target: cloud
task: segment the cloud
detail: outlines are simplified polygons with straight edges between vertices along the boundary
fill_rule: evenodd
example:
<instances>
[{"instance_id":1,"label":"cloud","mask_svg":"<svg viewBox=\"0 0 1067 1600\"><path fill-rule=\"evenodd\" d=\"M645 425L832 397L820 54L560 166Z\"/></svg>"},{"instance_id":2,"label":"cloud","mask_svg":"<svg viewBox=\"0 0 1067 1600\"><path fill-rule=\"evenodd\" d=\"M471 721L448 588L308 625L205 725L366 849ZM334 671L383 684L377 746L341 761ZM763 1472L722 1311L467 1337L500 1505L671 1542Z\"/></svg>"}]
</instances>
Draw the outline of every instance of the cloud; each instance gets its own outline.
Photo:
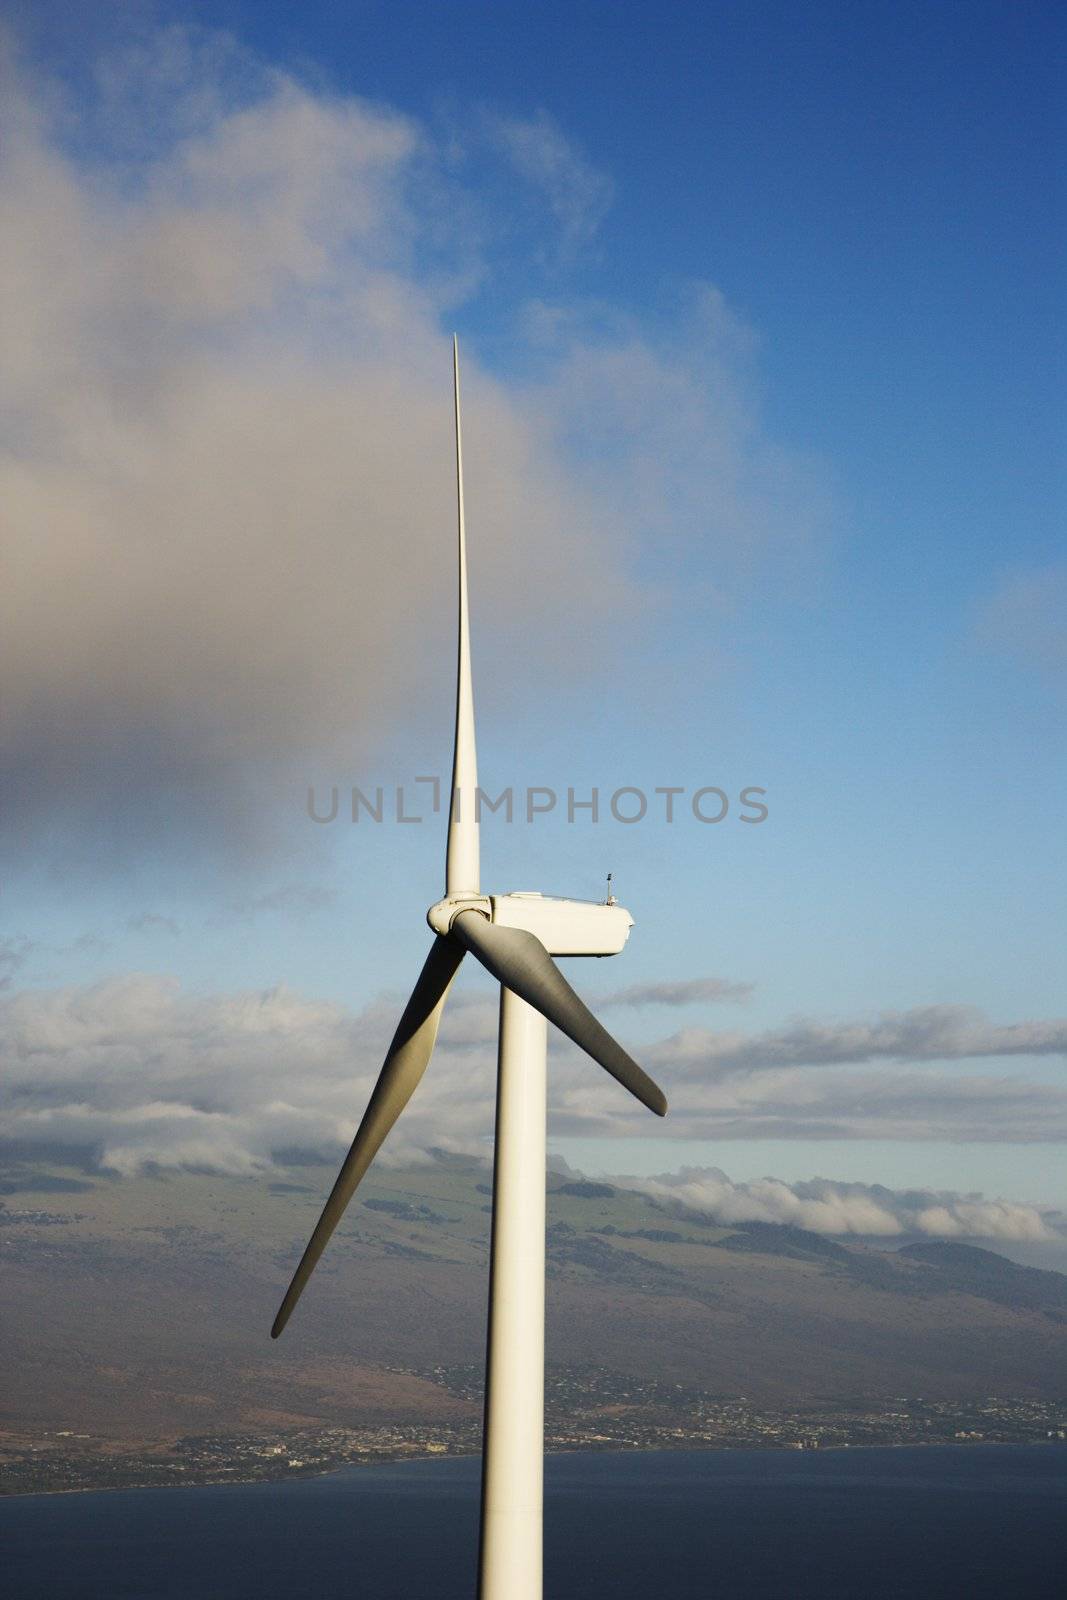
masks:
<instances>
[{"instance_id":1,"label":"cloud","mask_svg":"<svg viewBox=\"0 0 1067 1600\"><path fill-rule=\"evenodd\" d=\"M380 1001L357 1017L335 1005L304 998L282 985L264 992L207 995L184 992L176 981L132 973L93 985L24 991L0 1003L0 1049L6 1087L0 1138L23 1149L78 1149L89 1163L127 1173L149 1162L241 1172L271 1164L273 1151L293 1147L334 1157L348 1144L377 1074L400 1007ZM391 1160L437 1145L472 1149L492 1128L492 1055L455 1048L441 1056L389 1145Z\"/></svg>"},{"instance_id":2,"label":"cloud","mask_svg":"<svg viewBox=\"0 0 1067 1600\"><path fill-rule=\"evenodd\" d=\"M645 1181L625 1180L670 1208L703 1214L724 1225L753 1222L787 1224L825 1235L855 1235L878 1239L906 1235L1010 1241L1058 1241L1064 1237L1064 1218L1051 1209L972 1194L927 1190L896 1191L880 1185L835 1182L819 1178L790 1185L773 1178L736 1184L720 1169L683 1168L681 1172Z\"/></svg>"},{"instance_id":3,"label":"cloud","mask_svg":"<svg viewBox=\"0 0 1067 1600\"><path fill-rule=\"evenodd\" d=\"M102 839L123 855L262 849L289 798L366 760L400 718L426 729L446 726L451 619L439 602L452 583L448 329L460 289L498 273L497 300L517 306L536 288L533 265L472 258L456 216L483 204L423 125L384 106L322 91L259 62L223 37L170 29L96 63L96 95L71 99L9 55L2 100L0 302L4 428L0 475L9 575L0 600L0 668L6 687L0 774L21 852L33 833L89 861L106 860ZM620 321L610 338L564 316L551 346L539 345L536 382L504 382L465 350L468 495L482 674L506 649L523 684L523 649L538 655L538 618L551 615L557 662L592 673L603 656L595 630L651 616L665 589L645 583L634 553L645 537L659 537L665 573L686 546L783 555L824 513L802 464L765 439L723 328L729 313L710 289L669 337ZM606 190L546 118L499 123L512 157L546 188L562 232L587 229ZM501 600L522 590L529 638L516 636Z\"/></svg>"},{"instance_id":4,"label":"cloud","mask_svg":"<svg viewBox=\"0 0 1067 1600\"><path fill-rule=\"evenodd\" d=\"M184 991L172 980L135 974L93 985L27 991L0 999L0 1046L5 1082L0 1148L43 1160L58 1153L123 1174L151 1164L247 1174L293 1158L339 1163L370 1092L398 1015L398 1001L381 999L356 1017L340 1006L304 997L283 986L260 992L210 995ZM903 1191L817 1179L790 1186L772 1178L736 1185L717 1169L691 1169L635 1184L668 1206L703 1212L721 1222L787 1222L822 1233L888 1237L902 1235L1047 1240L1062 1226L1053 1213L1037 1207L941 1191ZM495 1006L461 990L447 1009L439 1052L382 1154L386 1163L418 1158L430 1147L485 1153L493 1124ZM909 1079L869 1083L860 1125L864 1134L893 1137L906 1106L910 1138L920 1116L970 1137L1018 1137L1024 1116L1032 1138L1067 1138L1067 1094L1034 1085ZM561 1051L551 1065L554 1131L633 1132L639 1117L616 1087L588 1062ZM810 1093L810 1076L796 1074L772 1093L732 1102L743 1132L767 1133L768 1114L777 1104L795 1119L836 1116L840 1133L861 1102L855 1081L836 1072ZM695 1111L682 1107L676 1133L694 1132Z\"/></svg>"},{"instance_id":5,"label":"cloud","mask_svg":"<svg viewBox=\"0 0 1067 1600\"><path fill-rule=\"evenodd\" d=\"M310 914L328 908L336 902L338 892L329 886L309 883L288 883L270 891L231 903L229 910L233 915L244 918L251 918L264 913L284 915L291 918Z\"/></svg>"},{"instance_id":6,"label":"cloud","mask_svg":"<svg viewBox=\"0 0 1067 1600\"><path fill-rule=\"evenodd\" d=\"M181 933L181 925L176 919L164 914L146 911L128 919L126 926L132 932L163 932L176 937Z\"/></svg>"},{"instance_id":7,"label":"cloud","mask_svg":"<svg viewBox=\"0 0 1067 1600\"><path fill-rule=\"evenodd\" d=\"M67 943L57 944L29 938L24 935L0 936L0 990L9 989L27 963L38 965L54 957L88 954L103 954L111 948L110 941L98 933L88 930Z\"/></svg>"},{"instance_id":8,"label":"cloud","mask_svg":"<svg viewBox=\"0 0 1067 1600\"><path fill-rule=\"evenodd\" d=\"M653 1005L676 1007L704 1002L737 1001L749 999L754 987L753 983L737 982L715 978L654 982L630 985L606 995L599 1003L604 1006L618 1006L639 1007Z\"/></svg>"},{"instance_id":9,"label":"cloud","mask_svg":"<svg viewBox=\"0 0 1067 1600\"><path fill-rule=\"evenodd\" d=\"M614 184L608 175L596 169L566 136L554 118L543 108L527 119L486 113L484 123L491 140L499 146L519 174L541 192L568 242L585 242L594 235L613 201Z\"/></svg>"},{"instance_id":10,"label":"cloud","mask_svg":"<svg viewBox=\"0 0 1067 1600\"><path fill-rule=\"evenodd\" d=\"M1059 672L1067 666L1067 562L1059 562L1037 569L1006 574L992 593L976 608L974 631L979 642L1001 654L1013 655L1028 664Z\"/></svg>"},{"instance_id":11,"label":"cloud","mask_svg":"<svg viewBox=\"0 0 1067 1600\"><path fill-rule=\"evenodd\" d=\"M381 997L358 1015L280 986L263 992L202 994L159 976L131 974L91 985L33 989L0 996L0 1050L5 1086L0 1138L22 1149L77 1148L89 1162L126 1172L148 1162L248 1171L271 1163L275 1151L297 1148L335 1161L349 1141L376 1078L403 1003L402 997ZM672 1104L664 1132L680 1139L813 1137L1045 1141L1067 1140L1067 1090L1039 1083L948 1074L804 1067L705 1081L664 1079ZM461 984L447 1007L435 1058L388 1147L390 1159L407 1158L432 1146L468 1151L484 1150L493 1125L496 1005L482 990ZM647 1115L586 1057L554 1036L551 1067L551 1129L557 1134L629 1136L647 1131Z\"/></svg>"},{"instance_id":12,"label":"cloud","mask_svg":"<svg viewBox=\"0 0 1067 1600\"><path fill-rule=\"evenodd\" d=\"M933 1071L884 1073L822 1069L803 1069L756 1075L721 1083L674 1088L670 1098L676 1135L689 1138L802 1139L891 1139L928 1141L1036 1143L1067 1140L1067 1091L1056 1086L1009 1077L957 1076Z\"/></svg>"},{"instance_id":13,"label":"cloud","mask_svg":"<svg viewBox=\"0 0 1067 1600\"><path fill-rule=\"evenodd\" d=\"M691 1028L640 1048L640 1059L665 1089L671 1107L664 1132L680 1139L874 1139L1033 1142L1067 1139L1067 1087L969 1071L938 1072L930 1063L1062 1055L1067 1047L1067 1022L1036 1020L1004 1025L993 1024L974 1008L944 1005L886 1014L872 1022L836 1023L801 1022L759 1035ZM574 1136L625 1136L639 1131L627 1106L601 1101L592 1075L576 1071L562 1082L555 1107L555 1131Z\"/></svg>"},{"instance_id":14,"label":"cloud","mask_svg":"<svg viewBox=\"0 0 1067 1600\"><path fill-rule=\"evenodd\" d=\"M761 420L755 364L757 336L712 284L694 281L679 289L667 325L653 341L637 319L610 305L536 301L525 309L530 342L553 356L540 403L555 444L579 484L609 510L613 526L633 532L637 547L637 570L646 592L670 587L715 610L736 606L757 576L763 593L775 586L786 594L810 573L834 523L834 495L824 467L795 450L783 450L767 436Z\"/></svg>"},{"instance_id":15,"label":"cloud","mask_svg":"<svg viewBox=\"0 0 1067 1600\"><path fill-rule=\"evenodd\" d=\"M14 976L27 960L35 947L32 941L24 936L0 936L0 989L8 988L12 983Z\"/></svg>"},{"instance_id":16,"label":"cloud","mask_svg":"<svg viewBox=\"0 0 1067 1600\"><path fill-rule=\"evenodd\" d=\"M944 1004L885 1013L873 1021L828 1024L804 1019L782 1029L753 1036L696 1029L683 1030L656 1047L651 1058L671 1069L679 1078L691 1080L792 1067L891 1061L959 1060L992 1057L1067 1055L1067 1019L1032 1021L1006 1025L992 1024L978 1008Z\"/></svg>"},{"instance_id":17,"label":"cloud","mask_svg":"<svg viewBox=\"0 0 1067 1600\"><path fill-rule=\"evenodd\" d=\"M657 1046L635 1052L668 1094L669 1110L662 1135L683 1140L863 1139L958 1142L1057 1143L1067 1140L1067 1087L1006 1077L949 1074L928 1069L917 1072L801 1068L716 1078L679 1080L656 1064ZM555 1075L553 1131L573 1137L632 1137L648 1131L628 1102L602 1093L602 1074L576 1058L572 1069Z\"/></svg>"}]
</instances>

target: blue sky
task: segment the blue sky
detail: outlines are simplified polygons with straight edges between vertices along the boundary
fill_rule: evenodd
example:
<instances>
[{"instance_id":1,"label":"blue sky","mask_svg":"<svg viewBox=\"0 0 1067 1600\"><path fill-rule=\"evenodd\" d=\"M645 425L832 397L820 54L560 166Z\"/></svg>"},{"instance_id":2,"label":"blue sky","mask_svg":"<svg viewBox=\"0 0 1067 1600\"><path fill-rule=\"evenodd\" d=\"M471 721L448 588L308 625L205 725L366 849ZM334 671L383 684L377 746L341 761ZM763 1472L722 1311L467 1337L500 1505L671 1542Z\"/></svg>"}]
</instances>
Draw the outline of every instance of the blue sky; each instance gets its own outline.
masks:
<instances>
[{"instance_id":1,"label":"blue sky","mask_svg":"<svg viewBox=\"0 0 1067 1600\"><path fill-rule=\"evenodd\" d=\"M427 936L420 919L441 878L441 824L314 827L303 809L307 786L395 784L448 768L450 674L447 333L458 328L466 366L476 689L484 782L610 793L622 785L767 790L767 823L644 820L487 825L482 859L493 884L596 895L610 868L638 926L615 968L572 974L588 993L716 976L753 987L744 1001L619 1007L611 1023L658 1064L679 1115L676 1132L589 1110L578 1066L566 1060L554 1142L574 1162L613 1171L720 1164L736 1179L824 1177L995 1194L1067 1207L1062 838L1067 587L1062 440L1062 19L1042 5L695 6L312 4L12 9L18 135L5 182L18 240L5 281L13 352L4 398L9 505L30 554L6 672L17 688L4 762L17 781L4 894L15 1040L48 1038L57 1080L96 1108L88 1137L105 1153L146 1096L180 1105L190 1062L158 1077L144 1034L121 1020L132 973L183 986L175 1053L194 1051L196 1004L287 987L309 1008L284 1022L288 1058L333 1006L358 1054L351 1118L368 1088L382 993L400 998ZM70 996L107 983L130 1069L125 1100L98 1096L102 1009ZM342 1122L344 1061L332 1061L319 1102ZM889 1012L913 1020L873 1047L853 1036ZM722 1066L740 1037L781 1067ZM441 1076L469 1064L457 1034ZM466 1041L483 1072L490 1033Z\"/></svg>"}]
</instances>

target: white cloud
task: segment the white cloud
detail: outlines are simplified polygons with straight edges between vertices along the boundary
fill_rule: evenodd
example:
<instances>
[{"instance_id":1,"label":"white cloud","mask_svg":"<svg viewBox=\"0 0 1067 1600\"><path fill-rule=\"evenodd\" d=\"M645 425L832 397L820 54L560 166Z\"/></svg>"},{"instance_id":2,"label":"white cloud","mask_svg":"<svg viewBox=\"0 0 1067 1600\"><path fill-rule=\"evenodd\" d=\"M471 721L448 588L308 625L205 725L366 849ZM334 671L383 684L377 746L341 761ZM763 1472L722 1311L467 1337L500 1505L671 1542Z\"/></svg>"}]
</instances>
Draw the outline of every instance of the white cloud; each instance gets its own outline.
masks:
<instances>
[{"instance_id":1,"label":"white cloud","mask_svg":"<svg viewBox=\"0 0 1067 1600\"><path fill-rule=\"evenodd\" d=\"M772 1177L746 1183L733 1183L721 1169L689 1169L644 1181L626 1180L669 1207L703 1214L724 1225L757 1222L791 1225L824 1235L890 1238L908 1234L944 1238L971 1238L1028 1241L1056 1240L1062 1237L1062 1217L1051 1210L1015 1202L943 1191L897 1191L878 1185L834 1182L820 1178L790 1185Z\"/></svg>"},{"instance_id":2,"label":"white cloud","mask_svg":"<svg viewBox=\"0 0 1067 1600\"><path fill-rule=\"evenodd\" d=\"M833 498L824 467L770 440L762 424L754 361L757 338L713 284L687 284L675 298L675 318L654 342L637 319L611 306L536 302L525 309L530 341L555 356L541 401L546 423L578 482L608 508L614 527L628 530L651 559L640 573L645 590L669 585L699 596L703 608L733 606L755 580L789 589L819 556L833 522Z\"/></svg>"},{"instance_id":3,"label":"white cloud","mask_svg":"<svg viewBox=\"0 0 1067 1600\"><path fill-rule=\"evenodd\" d=\"M399 1005L379 1001L357 1018L336 1005L304 998L282 985L264 992L206 995L184 992L174 980L134 973L94 985L23 991L0 1005L0 1052L6 1089L0 1137L24 1146L81 1148L102 1166L126 1172L148 1162L243 1171L270 1164L274 1150L295 1147L334 1155L351 1140L397 1020ZM456 1044L441 1053L390 1143L388 1158L409 1155L430 1145L472 1148L492 1127L492 1057Z\"/></svg>"},{"instance_id":4,"label":"white cloud","mask_svg":"<svg viewBox=\"0 0 1067 1600\"><path fill-rule=\"evenodd\" d=\"M608 175L596 169L566 136L554 118L542 109L527 118L485 114L484 123L491 138L505 153L517 172L541 192L568 242L584 242L593 236L613 202L614 186Z\"/></svg>"},{"instance_id":5,"label":"white cloud","mask_svg":"<svg viewBox=\"0 0 1067 1600\"><path fill-rule=\"evenodd\" d=\"M0 481L10 573L0 601L0 668L6 685L1 767L12 815L92 857L109 830L128 857L144 840L171 853L248 836L271 821L271 797L365 757L400 714L429 717L425 684L441 682L439 655L452 649L450 617L440 598L451 590L449 359L445 334L456 284L494 270L489 259L472 269L465 231L447 220L476 205L424 128L390 109L313 89L244 55L231 41L173 30L142 40L100 66L98 100L70 104L18 62L7 61L0 174L0 405L6 422ZM478 660L490 668L506 628L494 599L521 590L531 623L550 612L558 662L596 667L596 626L637 619L646 599L632 572L635 544L654 533L667 548L784 549L822 513L818 491L789 478L804 471L764 439L721 332L730 315L708 290L716 315L688 313L684 337L652 340L630 322L606 342L576 323L545 352L537 385L506 384L465 356L470 526L477 547ZM549 123L509 124L512 149L549 188L562 231L584 227L604 189ZM497 287L516 304L530 295L529 270Z\"/></svg>"}]
</instances>

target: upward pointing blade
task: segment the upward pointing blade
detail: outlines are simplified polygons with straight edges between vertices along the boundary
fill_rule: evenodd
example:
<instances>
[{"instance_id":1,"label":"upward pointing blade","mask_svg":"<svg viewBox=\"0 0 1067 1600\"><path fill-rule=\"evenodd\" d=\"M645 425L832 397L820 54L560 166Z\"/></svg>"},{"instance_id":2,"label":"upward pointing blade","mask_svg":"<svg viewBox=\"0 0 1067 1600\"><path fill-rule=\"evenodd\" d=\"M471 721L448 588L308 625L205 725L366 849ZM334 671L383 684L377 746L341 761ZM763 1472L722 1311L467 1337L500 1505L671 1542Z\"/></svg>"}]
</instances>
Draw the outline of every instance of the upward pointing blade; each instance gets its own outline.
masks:
<instances>
[{"instance_id":1,"label":"upward pointing blade","mask_svg":"<svg viewBox=\"0 0 1067 1600\"><path fill-rule=\"evenodd\" d=\"M532 1005L657 1115L666 1115L667 1103L662 1091L600 1024L571 987L540 940L528 931L494 924L478 911L464 911L455 917L449 933L480 961L494 978Z\"/></svg>"},{"instance_id":2,"label":"upward pointing blade","mask_svg":"<svg viewBox=\"0 0 1067 1600\"><path fill-rule=\"evenodd\" d=\"M284 1298L270 1333L273 1339L280 1335L356 1188L420 1080L432 1054L447 991L465 951L451 939L436 938L398 1026L364 1116L329 1197Z\"/></svg>"},{"instance_id":3,"label":"upward pointing blade","mask_svg":"<svg viewBox=\"0 0 1067 1600\"><path fill-rule=\"evenodd\" d=\"M452 783L446 861L446 895L480 894L479 831L476 811L477 767L470 648L459 379L458 342L454 337L454 385L458 533L458 649L456 710Z\"/></svg>"}]
</instances>

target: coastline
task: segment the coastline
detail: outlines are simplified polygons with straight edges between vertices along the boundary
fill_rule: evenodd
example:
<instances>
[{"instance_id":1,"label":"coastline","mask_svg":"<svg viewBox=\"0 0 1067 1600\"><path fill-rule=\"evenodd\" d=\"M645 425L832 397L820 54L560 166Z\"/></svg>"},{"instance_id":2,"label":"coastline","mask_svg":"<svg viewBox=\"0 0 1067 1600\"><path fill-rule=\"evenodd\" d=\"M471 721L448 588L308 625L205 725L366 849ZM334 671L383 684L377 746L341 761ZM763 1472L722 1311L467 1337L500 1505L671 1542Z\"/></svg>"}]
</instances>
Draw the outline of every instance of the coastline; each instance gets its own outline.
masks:
<instances>
[{"instance_id":1,"label":"coastline","mask_svg":"<svg viewBox=\"0 0 1067 1600\"><path fill-rule=\"evenodd\" d=\"M714 1444L686 1441L675 1444L629 1445L612 1442L593 1448L588 1442L545 1449L545 1459L605 1456L719 1456L743 1454L789 1457L800 1456L865 1455L913 1450L932 1451L1059 1447L1067 1449L1064 1438L1031 1438L1027 1439L951 1439L844 1442L813 1446L749 1441ZM151 1491L165 1492L211 1488L249 1488L319 1480L344 1472L449 1461L479 1460L481 1450L431 1450L334 1461L327 1464L302 1465L272 1474L237 1476L230 1473L164 1482L147 1478L118 1483L90 1483L53 1488L8 1489L0 1482L0 1503L31 1499L52 1499L71 1496Z\"/></svg>"}]
</instances>

